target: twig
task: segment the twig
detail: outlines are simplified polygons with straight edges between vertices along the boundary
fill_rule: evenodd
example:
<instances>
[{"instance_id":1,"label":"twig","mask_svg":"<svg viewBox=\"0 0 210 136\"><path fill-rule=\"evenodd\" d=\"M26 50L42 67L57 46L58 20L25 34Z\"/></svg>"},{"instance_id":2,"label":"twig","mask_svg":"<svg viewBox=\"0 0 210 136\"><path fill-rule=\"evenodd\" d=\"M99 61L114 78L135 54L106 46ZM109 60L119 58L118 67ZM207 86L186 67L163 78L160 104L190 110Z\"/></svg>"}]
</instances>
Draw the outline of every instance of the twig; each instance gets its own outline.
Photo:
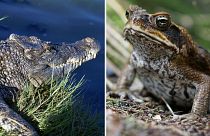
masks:
<instances>
[{"instance_id":1,"label":"twig","mask_svg":"<svg viewBox=\"0 0 210 136\"><path fill-rule=\"evenodd\" d=\"M167 102L162 96L161 98L164 102L169 110L174 117L175 115L173 111Z\"/></svg>"}]
</instances>

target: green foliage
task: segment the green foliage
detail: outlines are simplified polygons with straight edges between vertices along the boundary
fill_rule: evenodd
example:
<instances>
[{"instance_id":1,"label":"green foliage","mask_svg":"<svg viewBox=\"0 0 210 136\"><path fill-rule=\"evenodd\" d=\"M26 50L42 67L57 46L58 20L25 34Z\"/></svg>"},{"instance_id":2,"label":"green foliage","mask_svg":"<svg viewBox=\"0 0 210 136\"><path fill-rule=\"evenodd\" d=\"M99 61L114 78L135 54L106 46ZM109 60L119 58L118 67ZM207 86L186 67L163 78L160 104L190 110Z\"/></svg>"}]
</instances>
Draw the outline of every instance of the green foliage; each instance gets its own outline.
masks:
<instances>
[{"instance_id":1,"label":"green foliage","mask_svg":"<svg viewBox=\"0 0 210 136\"><path fill-rule=\"evenodd\" d=\"M78 136L93 135L97 135L102 132L100 126L98 126L99 118L100 116L97 114L90 114L89 111L91 109L85 109L81 102L80 91L79 92L80 87L84 84L84 78L83 78L77 82L72 77L69 82L69 76L59 82L53 79L38 88L34 88L31 84L26 85L24 89L19 98L17 105L19 110L28 116L32 118L32 121L38 124L38 128L40 129L42 135L51 136L69 136L73 135Z\"/></svg>"},{"instance_id":2,"label":"green foliage","mask_svg":"<svg viewBox=\"0 0 210 136\"><path fill-rule=\"evenodd\" d=\"M112 8L108 5L107 4L106 11L107 15L109 20L113 23L115 23L113 25L117 27L119 27L120 30L123 30L124 25L121 19Z\"/></svg>"},{"instance_id":3,"label":"green foliage","mask_svg":"<svg viewBox=\"0 0 210 136\"><path fill-rule=\"evenodd\" d=\"M3 130L5 129L0 128L0 136L4 136L7 135L5 131Z\"/></svg>"}]
</instances>

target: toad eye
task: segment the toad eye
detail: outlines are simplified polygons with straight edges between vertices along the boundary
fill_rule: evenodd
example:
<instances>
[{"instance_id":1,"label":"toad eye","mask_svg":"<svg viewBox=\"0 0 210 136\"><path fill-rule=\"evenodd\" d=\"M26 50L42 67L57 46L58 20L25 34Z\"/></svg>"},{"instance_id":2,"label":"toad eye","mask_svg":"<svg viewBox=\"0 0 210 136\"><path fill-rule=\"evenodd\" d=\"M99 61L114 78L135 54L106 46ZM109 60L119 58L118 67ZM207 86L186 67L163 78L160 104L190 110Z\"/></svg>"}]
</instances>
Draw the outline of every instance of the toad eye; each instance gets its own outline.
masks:
<instances>
[{"instance_id":1,"label":"toad eye","mask_svg":"<svg viewBox=\"0 0 210 136\"><path fill-rule=\"evenodd\" d=\"M157 28L161 30L165 30L168 29L169 25L170 27L171 21L171 20L169 16L164 15L160 15L156 17L155 22Z\"/></svg>"},{"instance_id":2,"label":"toad eye","mask_svg":"<svg viewBox=\"0 0 210 136\"><path fill-rule=\"evenodd\" d=\"M127 9L125 15L127 19L129 18L130 14L128 10Z\"/></svg>"}]
</instances>

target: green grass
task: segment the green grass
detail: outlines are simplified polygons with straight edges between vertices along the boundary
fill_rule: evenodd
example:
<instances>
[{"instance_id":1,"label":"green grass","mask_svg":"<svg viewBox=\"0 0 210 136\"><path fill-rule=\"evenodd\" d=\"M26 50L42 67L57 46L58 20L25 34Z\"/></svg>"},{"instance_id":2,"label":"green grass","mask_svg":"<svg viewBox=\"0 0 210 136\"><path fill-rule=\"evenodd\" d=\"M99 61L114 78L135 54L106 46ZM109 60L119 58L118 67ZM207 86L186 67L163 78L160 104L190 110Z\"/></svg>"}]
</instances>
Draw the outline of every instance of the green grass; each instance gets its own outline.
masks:
<instances>
[{"instance_id":1,"label":"green grass","mask_svg":"<svg viewBox=\"0 0 210 136\"><path fill-rule=\"evenodd\" d=\"M74 77L69 78L68 76L61 81L52 79L44 84L38 88L34 88L31 84L27 84L24 88L17 102L17 107L19 111L25 115L30 118L30 123L35 126L40 130L40 134L44 136L69 136L73 135L76 136L103 135L103 128L99 125L99 121L101 117L98 113L91 113L91 108L84 107L82 100L80 88L81 88L85 81L83 76L79 81L74 80ZM6 134L3 130L2 135L6 135ZM12 134L7 134L8 135Z\"/></svg>"},{"instance_id":2,"label":"green grass","mask_svg":"<svg viewBox=\"0 0 210 136\"><path fill-rule=\"evenodd\" d=\"M119 30L123 30L124 26L124 24L121 19L112 8L108 5L107 4L106 11L108 17L108 21L113 21L108 23L114 23L112 25L116 26Z\"/></svg>"},{"instance_id":3,"label":"green grass","mask_svg":"<svg viewBox=\"0 0 210 136\"><path fill-rule=\"evenodd\" d=\"M9 17L5 16L5 17L1 17L0 20L1 21Z\"/></svg>"}]
</instances>

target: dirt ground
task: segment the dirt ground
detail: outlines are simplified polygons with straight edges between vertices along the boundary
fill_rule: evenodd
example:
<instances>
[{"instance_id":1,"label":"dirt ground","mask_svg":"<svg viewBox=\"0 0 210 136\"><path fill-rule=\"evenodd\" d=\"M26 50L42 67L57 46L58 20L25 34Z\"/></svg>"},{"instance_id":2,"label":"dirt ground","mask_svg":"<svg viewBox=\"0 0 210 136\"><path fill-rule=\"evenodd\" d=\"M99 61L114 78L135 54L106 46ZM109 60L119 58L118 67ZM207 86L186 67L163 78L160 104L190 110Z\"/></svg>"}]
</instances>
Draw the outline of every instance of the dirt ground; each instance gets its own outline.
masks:
<instances>
[{"instance_id":1,"label":"dirt ground","mask_svg":"<svg viewBox=\"0 0 210 136\"><path fill-rule=\"evenodd\" d=\"M151 96L140 96L141 101L137 102L125 97L122 99L118 93L110 93L108 88L107 96L106 101L106 121L107 125L106 132L107 136L210 136L210 115L200 118L196 120L172 120L173 116L171 114L163 101L156 99Z\"/></svg>"}]
</instances>

